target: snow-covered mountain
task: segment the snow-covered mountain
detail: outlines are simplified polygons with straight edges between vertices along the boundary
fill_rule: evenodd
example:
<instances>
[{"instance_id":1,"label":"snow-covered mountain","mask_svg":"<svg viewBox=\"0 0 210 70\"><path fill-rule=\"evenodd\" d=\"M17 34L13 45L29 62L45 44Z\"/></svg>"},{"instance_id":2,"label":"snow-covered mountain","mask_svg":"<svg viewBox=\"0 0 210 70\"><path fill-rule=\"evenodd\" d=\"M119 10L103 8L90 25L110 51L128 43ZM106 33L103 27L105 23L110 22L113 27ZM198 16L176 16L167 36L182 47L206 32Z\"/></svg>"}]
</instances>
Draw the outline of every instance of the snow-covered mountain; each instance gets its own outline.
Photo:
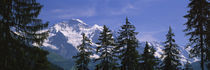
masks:
<instances>
[{"instance_id":1,"label":"snow-covered mountain","mask_svg":"<svg viewBox=\"0 0 210 70\"><path fill-rule=\"evenodd\" d=\"M65 58L70 58L78 52L76 45L77 47L80 43L81 44L82 37L81 33L85 33L87 37L91 38L89 39L93 42L93 46L96 43L100 33L102 31L103 27L96 24L92 26L88 26L87 24L82 21L78 19L70 19L72 20L65 21L55 24L51 27L49 29L50 31L48 39L43 43L43 48L51 52L57 53Z\"/></svg>"},{"instance_id":2,"label":"snow-covered mountain","mask_svg":"<svg viewBox=\"0 0 210 70\"><path fill-rule=\"evenodd\" d=\"M189 50L192 48L188 47L190 48L187 48L183 46L179 46L178 48L180 51L180 57L181 57L180 61L183 66L184 66L185 63L186 65L187 59L190 63L195 62L200 60L197 58L189 58L189 52L190 54ZM164 52L163 51L164 47L164 43L162 42L158 42L154 41L152 42L148 42L149 46L150 46L154 47L156 51L155 54L156 57L161 58L161 57ZM136 49L138 50L140 54L143 53L146 42L140 42L140 47Z\"/></svg>"},{"instance_id":3,"label":"snow-covered mountain","mask_svg":"<svg viewBox=\"0 0 210 70\"><path fill-rule=\"evenodd\" d=\"M65 58L70 59L71 59L74 54L75 56L78 51L77 52L77 47L75 47L82 43L81 42L82 38L81 33L85 33L90 39L92 41L92 45L95 46L95 43L97 43L99 35L103 28L103 27L96 24L92 26L87 25L87 24L82 21L78 19L72 19L70 20L61 22L53 25L53 26L48 29L50 29L49 38L46 40L45 41L42 48L48 50L50 52L56 53ZM195 58L193 59L189 59L188 56L189 52L188 52L190 48L186 49L182 46L179 47L179 48L181 52L181 61L184 65L188 58L190 62L194 62L199 60ZM149 42L149 45L154 47L156 50L155 56L159 58L161 57L161 54L163 54L163 51L162 51L164 47L163 43L159 42ZM136 49L141 53L143 52L145 44L145 42L140 42L139 48ZM98 57L96 56L98 55L91 56L95 58ZM114 32L113 30L114 34L117 34Z\"/></svg>"}]
</instances>

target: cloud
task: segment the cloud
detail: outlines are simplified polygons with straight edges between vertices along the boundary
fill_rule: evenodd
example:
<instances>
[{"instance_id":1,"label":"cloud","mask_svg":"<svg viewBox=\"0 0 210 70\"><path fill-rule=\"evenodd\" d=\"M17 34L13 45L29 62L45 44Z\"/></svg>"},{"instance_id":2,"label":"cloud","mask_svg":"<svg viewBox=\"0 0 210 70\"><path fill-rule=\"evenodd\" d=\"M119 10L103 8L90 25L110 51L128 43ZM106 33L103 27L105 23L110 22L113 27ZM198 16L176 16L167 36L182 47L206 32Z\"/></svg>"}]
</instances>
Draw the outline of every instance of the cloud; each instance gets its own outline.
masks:
<instances>
[{"instance_id":1,"label":"cloud","mask_svg":"<svg viewBox=\"0 0 210 70\"><path fill-rule=\"evenodd\" d=\"M123 0L124 1L120 0L88 0L84 2L83 3L78 1L71 1L63 2L63 4L55 8L54 7L50 10L47 10L46 14L47 13L54 15L52 16L53 18L62 19L76 18L85 17L102 16L113 16L124 15L128 16L135 15L139 14L142 10L143 12L142 8L145 7L141 5L149 4L148 2L154 1L152 0L148 0L150 1L144 0L135 0L131 1ZM78 3L80 4L75 4ZM147 2L144 2L145 1Z\"/></svg>"},{"instance_id":2,"label":"cloud","mask_svg":"<svg viewBox=\"0 0 210 70\"><path fill-rule=\"evenodd\" d=\"M123 7L119 10L115 11L111 10L113 11L110 11L112 15L120 15L128 13L131 9L132 10L137 9L131 4L127 4L127 5Z\"/></svg>"},{"instance_id":3,"label":"cloud","mask_svg":"<svg viewBox=\"0 0 210 70\"><path fill-rule=\"evenodd\" d=\"M155 33L151 33L147 32L149 33L141 33L141 36L139 38L140 41L150 41L148 42L154 41L158 41L158 39L154 37Z\"/></svg>"},{"instance_id":4,"label":"cloud","mask_svg":"<svg viewBox=\"0 0 210 70\"><path fill-rule=\"evenodd\" d=\"M140 32L138 38L140 41L150 41L148 42L155 41L160 41L160 39L154 36L158 35L163 32L166 32L166 30L160 30L158 31L154 31L148 32L150 31L146 32Z\"/></svg>"},{"instance_id":5,"label":"cloud","mask_svg":"<svg viewBox=\"0 0 210 70\"><path fill-rule=\"evenodd\" d=\"M60 9L55 9L50 12L55 13L59 13L66 12L68 10Z\"/></svg>"},{"instance_id":6,"label":"cloud","mask_svg":"<svg viewBox=\"0 0 210 70\"><path fill-rule=\"evenodd\" d=\"M84 9L55 9L50 12L58 15L56 17L61 19L65 19L77 17L88 17L96 15L94 14L96 13L94 8L88 8Z\"/></svg>"}]
</instances>

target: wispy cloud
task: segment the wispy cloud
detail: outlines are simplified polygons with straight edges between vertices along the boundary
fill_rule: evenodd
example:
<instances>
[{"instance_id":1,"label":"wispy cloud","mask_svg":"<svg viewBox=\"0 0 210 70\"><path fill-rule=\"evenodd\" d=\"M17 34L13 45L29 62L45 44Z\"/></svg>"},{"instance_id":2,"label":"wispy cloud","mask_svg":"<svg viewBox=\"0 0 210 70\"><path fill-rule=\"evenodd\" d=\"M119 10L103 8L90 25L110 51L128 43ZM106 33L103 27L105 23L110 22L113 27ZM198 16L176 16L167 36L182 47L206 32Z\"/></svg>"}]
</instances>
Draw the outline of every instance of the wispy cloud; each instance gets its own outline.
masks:
<instances>
[{"instance_id":1,"label":"wispy cloud","mask_svg":"<svg viewBox=\"0 0 210 70\"><path fill-rule=\"evenodd\" d=\"M128 13L131 9L132 10L137 9L131 4L127 4L127 5L123 7L119 10L114 11L112 10L110 11L112 15L120 15Z\"/></svg>"},{"instance_id":2,"label":"wispy cloud","mask_svg":"<svg viewBox=\"0 0 210 70\"><path fill-rule=\"evenodd\" d=\"M154 41L158 41L158 39L153 36L157 33L153 32L142 32L139 38L140 41L150 41L148 42Z\"/></svg>"},{"instance_id":3,"label":"wispy cloud","mask_svg":"<svg viewBox=\"0 0 210 70\"><path fill-rule=\"evenodd\" d=\"M148 42L155 41L161 41L156 37L154 36L160 34L158 33L166 32L166 30L158 30L160 31L156 31L146 32L140 32L138 39L141 41L150 41Z\"/></svg>"},{"instance_id":4,"label":"wispy cloud","mask_svg":"<svg viewBox=\"0 0 210 70\"><path fill-rule=\"evenodd\" d=\"M55 13L59 13L66 12L68 10L60 9L55 9L50 12Z\"/></svg>"},{"instance_id":5,"label":"wispy cloud","mask_svg":"<svg viewBox=\"0 0 210 70\"><path fill-rule=\"evenodd\" d=\"M96 13L94 8L88 8L84 9L55 9L51 11L52 13L57 14L58 14L57 17L58 18L63 19L67 19L77 17L88 17L96 15L94 14Z\"/></svg>"},{"instance_id":6,"label":"wispy cloud","mask_svg":"<svg viewBox=\"0 0 210 70\"><path fill-rule=\"evenodd\" d=\"M128 1L124 0L126 1L116 0L105 0L101 1L95 0L90 0L86 2L91 2L89 3L84 3L83 5L79 6L81 5L77 5L74 7L68 7L70 8L66 7L62 8L54 9L50 11L52 14L56 14L56 17L63 19L69 18L82 17L88 17L100 15L100 16L103 15L107 16L124 15L130 15L135 14L135 15L139 13L139 12L143 10L141 10L142 6L140 6L144 3L147 3L153 1L157 1L155 0L138 0Z\"/></svg>"},{"instance_id":7,"label":"wispy cloud","mask_svg":"<svg viewBox=\"0 0 210 70\"><path fill-rule=\"evenodd\" d=\"M145 34L139 38L141 42L142 41L149 41L149 42L153 41L157 41L159 40L154 37L152 36L154 35L149 34Z\"/></svg>"}]
</instances>

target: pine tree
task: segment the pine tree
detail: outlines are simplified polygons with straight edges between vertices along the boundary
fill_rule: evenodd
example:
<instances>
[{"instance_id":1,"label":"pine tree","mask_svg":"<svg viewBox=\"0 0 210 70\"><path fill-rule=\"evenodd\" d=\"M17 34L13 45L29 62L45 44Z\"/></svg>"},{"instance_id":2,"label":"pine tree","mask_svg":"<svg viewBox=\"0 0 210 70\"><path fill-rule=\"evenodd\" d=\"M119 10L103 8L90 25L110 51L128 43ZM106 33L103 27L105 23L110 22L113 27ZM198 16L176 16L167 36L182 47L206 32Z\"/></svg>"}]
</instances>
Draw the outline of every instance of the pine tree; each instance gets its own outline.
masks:
<instances>
[{"instance_id":1,"label":"pine tree","mask_svg":"<svg viewBox=\"0 0 210 70\"><path fill-rule=\"evenodd\" d=\"M25 44L31 46L33 44L35 44L37 46L41 46L42 42L48 37L48 33L47 31L43 32L39 31L42 30L48 26L48 22L46 23L42 23L42 20L37 18L41 10L42 6L41 4L40 6L40 4L35 1L37 0L14 0L14 4L15 4L14 8L15 10L14 14L15 18L14 22L15 24L14 23L15 30L15 34L13 31L13 35L20 40Z\"/></svg>"},{"instance_id":2,"label":"pine tree","mask_svg":"<svg viewBox=\"0 0 210 70\"><path fill-rule=\"evenodd\" d=\"M119 31L119 35L117 39L119 41L117 42L118 46L116 47L115 48L115 54L116 52L121 62L121 70L136 70L140 67L138 66L139 64L139 59L140 55L139 55L137 50L135 49L139 46L138 44L138 40L136 39L136 35L139 33L135 32L135 26L130 23L126 17L126 24L122 26L121 25L121 30Z\"/></svg>"},{"instance_id":3,"label":"pine tree","mask_svg":"<svg viewBox=\"0 0 210 70\"><path fill-rule=\"evenodd\" d=\"M166 40L165 44L165 48L163 49L164 53L162 56L163 60L162 66L163 64L162 69L165 70L178 70L178 66L181 65L180 60L179 62L180 56L179 57L180 53L180 52L178 48L177 49L178 45L175 43L175 39L172 38L175 36L173 32L172 31L171 27L169 27L169 30L167 36L166 34L167 39L166 37L167 42Z\"/></svg>"},{"instance_id":4,"label":"pine tree","mask_svg":"<svg viewBox=\"0 0 210 70\"><path fill-rule=\"evenodd\" d=\"M1 39L0 37L1 45L2 46L4 45L2 44L7 45L10 43L8 41L12 39L10 33L11 30L9 28L12 26L13 22L14 21L11 21L13 17L12 14L13 16L12 9L12 0L1 0L0 3L0 9L1 7L0 14L0 35ZM0 47L2 48L4 47Z\"/></svg>"},{"instance_id":5,"label":"pine tree","mask_svg":"<svg viewBox=\"0 0 210 70\"><path fill-rule=\"evenodd\" d=\"M156 56L154 56L156 51L153 45L151 48L151 54L153 54L151 57L151 62L154 68L154 70L159 70L157 69L161 67L158 66L160 62L160 59L155 57Z\"/></svg>"},{"instance_id":6,"label":"pine tree","mask_svg":"<svg viewBox=\"0 0 210 70\"><path fill-rule=\"evenodd\" d=\"M210 20L208 20L207 29L206 43L207 44L206 55L206 59L208 62L207 66L209 70L210 70ZM210 14L210 13L209 12L209 14ZM208 17L209 17L209 16L208 15Z\"/></svg>"},{"instance_id":7,"label":"pine tree","mask_svg":"<svg viewBox=\"0 0 210 70\"><path fill-rule=\"evenodd\" d=\"M190 41L190 45L194 47L193 48L190 52L191 52L191 57L193 57L200 56L201 58L201 66L202 70L204 70L204 62L206 51L205 53L206 47L204 42L205 38L204 40L206 33L205 34L206 28L206 26L208 22L209 19L208 18L209 10L208 12L209 5L208 1L204 0L190 0L190 2L188 6L191 9L188 12L188 14L184 16L184 17L188 19L187 23L184 24L188 27L183 31L188 33L185 34L190 36L189 41Z\"/></svg>"},{"instance_id":8,"label":"pine tree","mask_svg":"<svg viewBox=\"0 0 210 70\"><path fill-rule=\"evenodd\" d=\"M14 23L12 27L14 27L14 31L11 32L11 34L18 42L19 43L24 45L22 46L16 46L17 48L21 48L20 47L26 51L21 51L21 49L17 49L20 50L20 56L23 55L22 57L18 57L17 59L19 59L20 63L23 62L24 62L23 66L22 67L23 69L26 68L33 70L40 70L40 69L44 70L48 70L51 68L49 67L50 63L48 61L46 55L47 57L48 52L44 51L39 48L36 47L42 46L42 42L46 39L48 35L48 31L39 31L47 28L48 24L49 23L42 23L42 20L37 18L41 10L42 6L42 5L35 0L13 0L13 5L14 3L13 9ZM21 55L21 52L25 52L23 53ZM21 59L25 59L26 60L21 60Z\"/></svg>"},{"instance_id":9,"label":"pine tree","mask_svg":"<svg viewBox=\"0 0 210 70\"><path fill-rule=\"evenodd\" d=\"M42 7L42 5L41 5L34 0L1 0L0 3L1 10L0 11L0 43L1 41L0 48L1 46L0 51L1 52L0 56L5 56L0 58L0 69L3 70L49 70L50 68L50 64L47 60L46 55L47 57L48 52L44 51L39 48L35 47L31 44L35 44L40 47L43 41L43 40L47 38L49 32L45 31L41 32L39 31L47 27L48 26L47 22L46 24L42 23L41 19L37 19L37 18Z\"/></svg>"},{"instance_id":10,"label":"pine tree","mask_svg":"<svg viewBox=\"0 0 210 70\"><path fill-rule=\"evenodd\" d=\"M149 46L147 41L146 43L143 54L142 53L143 66L143 70L155 70L155 68L157 64L156 60L157 62L157 60L154 55L155 51L155 49L154 48Z\"/></svg>"},{"instance_id":11,"label":"pine tree","mask_svg":"<svg viewBox=\"0 0 210 70\"><path fill-rule=\"evenodd\" d=\"M12 42L12 38L10 34L10 30L11 32L10 28L11 24L13 24L11 20L12 20L13 17L12 16L13 14L11 8L12 10L12 0L0 0L0 10L1 8L0 13L0 56L3 56L0 59L0 68L1 70L5 70L9 68L8 65L9 61L13 61L10 59L12 58L11 55L12 55L10 51L10 49L11 49L13 48L9 46L13 45L11 44Z\"/></svg>"},{"instance_id":12,"label":"pine tree","mask_svg":"<svg viewBox=\"0 0 210 70\"><path fill-rule=\"evenodd\" d=\"M210 61L210 19L207 25L207 29L206 42L207 49L206 50L206 60Z\"/></svg>"},{"instance_id":13,"label":"pine tree","mask_svg":"<svg viewBox=\"0 0 210 70\"><path fill-rule=\"evenodd\" d=\"M84 33L82 33L82 44L78 46L77 47L79 51L79 53L75 56L72 57L76 59L75 63L76 61L76 66L77 70L89 70L88 67L89 62L91 61L90 56L90 55L94 54L90 51L93 50L89 47L91 47L91 43L89 39L86 37Z\"/></svg>"},{"instance_id":14,"label":"pine tree","mask_svg":"<svg viewBox=\"0 0 210 70\"><path fill-rule=\"evenodd\" d=\"M100 34L98 41L99 39L99 43L96 43L100 46L97 47L97 54L98 52L100 56L97 60L96 58L96 61L100 61L100 63L96 66L96 70L113 70L117 67L115 67L117 63L116 64L116 59L114 57L115 55L113 53L113 49L115 46L115 42L112 35L111 30L109 30L104 24L103 30Z\"/></svg>"}]
</instances>

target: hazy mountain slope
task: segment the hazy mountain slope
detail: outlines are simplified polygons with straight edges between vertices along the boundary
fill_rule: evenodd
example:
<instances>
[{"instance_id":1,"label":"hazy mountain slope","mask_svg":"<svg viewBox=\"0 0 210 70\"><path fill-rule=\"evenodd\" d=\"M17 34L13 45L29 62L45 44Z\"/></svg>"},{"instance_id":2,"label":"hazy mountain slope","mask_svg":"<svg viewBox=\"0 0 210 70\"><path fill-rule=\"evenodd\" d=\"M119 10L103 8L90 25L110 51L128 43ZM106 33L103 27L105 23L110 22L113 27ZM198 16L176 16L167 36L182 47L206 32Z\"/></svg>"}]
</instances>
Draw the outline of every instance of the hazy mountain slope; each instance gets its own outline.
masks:
<instances>
[{"instance_id":1,"label":"hazy mountain slope","mask_svg":"<svg viewBox=\"0 0 210 70\"><path fill-rule=\"evenodd\" d=\"M48 60L52 63L57 65L65 70L70 70L74 64L74 61L70 59L66 59L61 56L56 54L57 53L51 53L47 56L48 58Z\"/></svg>"}]
</instances>

